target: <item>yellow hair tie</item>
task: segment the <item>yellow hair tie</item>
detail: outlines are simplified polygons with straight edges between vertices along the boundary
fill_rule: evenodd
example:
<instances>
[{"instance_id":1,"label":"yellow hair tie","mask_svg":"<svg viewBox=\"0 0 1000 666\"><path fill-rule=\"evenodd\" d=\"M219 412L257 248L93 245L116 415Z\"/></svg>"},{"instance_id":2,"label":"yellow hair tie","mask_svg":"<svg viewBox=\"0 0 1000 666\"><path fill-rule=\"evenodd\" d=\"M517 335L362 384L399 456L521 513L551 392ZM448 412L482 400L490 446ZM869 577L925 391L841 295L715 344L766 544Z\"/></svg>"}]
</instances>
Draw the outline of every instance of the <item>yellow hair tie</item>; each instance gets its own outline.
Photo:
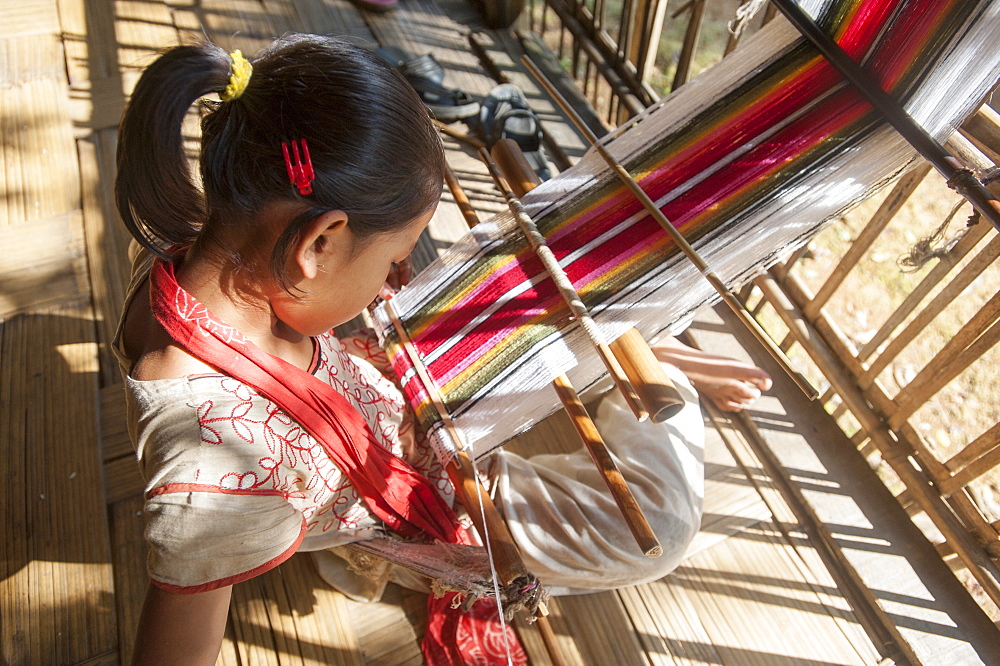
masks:
<instances>
[{"instance_id":1,"label":"yellow hair tie","mask_svg":"<svg viewBox=\"0 0 1000 666\"><path fill-rule=\"evenodd\" d=\"M224 101L231 101L240 97L245 90L249 82L253 69L251 64L242 54L240 50L235 50L230 55L232 62L231 72L228 86L220 93L220 98Z\"/></svg>"}]
</instances>

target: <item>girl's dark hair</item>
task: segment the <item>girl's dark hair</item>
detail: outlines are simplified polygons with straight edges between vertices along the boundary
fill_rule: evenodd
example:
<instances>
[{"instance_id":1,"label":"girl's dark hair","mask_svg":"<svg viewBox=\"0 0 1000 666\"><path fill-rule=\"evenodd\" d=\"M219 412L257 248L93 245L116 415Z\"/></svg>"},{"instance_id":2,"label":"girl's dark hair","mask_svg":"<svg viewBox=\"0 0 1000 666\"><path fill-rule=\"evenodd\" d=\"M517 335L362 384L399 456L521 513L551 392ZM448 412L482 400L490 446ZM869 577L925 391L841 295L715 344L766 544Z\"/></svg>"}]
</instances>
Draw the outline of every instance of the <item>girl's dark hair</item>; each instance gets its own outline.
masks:
<instances>
[{"instance_id":1,"label":"girl's dark hair","mask_svg":"<svg viewBox=\"0 0 1000 666\"><path fill-rule=\"evenodd\" d=\"M200 163L202 190L192 182L184 152L182 124L192 104L204 96L224 89L229 83L232 61L228 53L215 45L181 46L168 51L144 70L120 124L117 159L116 200L123 221L137 241L164 258L172 246L189 246L198 238L224 244L238 225L253 224L266 204L283 200L301 204L302 210L281 233L269 260L274 277L287 286L284 267L295 238L308 223L335 208L347 212L349 229L359 238L399 229L431 208L440 196L445 166L440 140L419 97L395 68L374 53L341 40L311 35L291 35L277 41L251 61L254 69L244 94L229 102L204 102ZM303 197L288 179L281 143L306 138L316 176L312 194Z\"/></svg>"}]
</instances>

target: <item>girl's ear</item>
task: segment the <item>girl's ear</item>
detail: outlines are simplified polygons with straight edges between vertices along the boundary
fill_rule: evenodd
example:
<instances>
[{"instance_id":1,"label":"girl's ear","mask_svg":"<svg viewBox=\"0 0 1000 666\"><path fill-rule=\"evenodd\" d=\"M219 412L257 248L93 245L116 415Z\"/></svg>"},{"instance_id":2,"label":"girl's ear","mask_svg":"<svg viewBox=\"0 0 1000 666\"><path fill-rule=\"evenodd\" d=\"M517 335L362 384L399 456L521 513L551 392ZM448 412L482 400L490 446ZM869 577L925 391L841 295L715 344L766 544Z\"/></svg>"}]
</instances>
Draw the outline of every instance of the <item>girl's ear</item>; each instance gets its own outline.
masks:
<instances>
[{"instance_id":1,"label":"girl's ear","mask_svg":"<svg viewBox=\"0 0 1000 666\"><path fill-rule=\"evenodd\" d=\"M348 216L344 211L334 210L323 214L308 224L303 230L295 244L292 257L296 267L305 279L314 279L318 274L320 267L332 265L340 253L351 247L353 237L348 225Z\"/></svg>"}]
</instances>

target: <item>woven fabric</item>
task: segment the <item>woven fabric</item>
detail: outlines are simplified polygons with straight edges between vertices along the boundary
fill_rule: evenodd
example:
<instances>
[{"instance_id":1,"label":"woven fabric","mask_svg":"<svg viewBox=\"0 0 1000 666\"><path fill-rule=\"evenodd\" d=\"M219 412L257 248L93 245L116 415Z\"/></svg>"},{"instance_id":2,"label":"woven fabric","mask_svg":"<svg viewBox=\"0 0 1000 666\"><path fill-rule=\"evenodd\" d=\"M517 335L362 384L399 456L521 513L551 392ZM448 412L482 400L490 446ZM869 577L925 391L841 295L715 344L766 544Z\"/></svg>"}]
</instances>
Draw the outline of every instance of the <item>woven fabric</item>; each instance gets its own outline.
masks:
<instances>
[{"instance_id":1,"label":"woven fabric","mask_svg":"<svg viewBox=\"0 0 1000 666\"><path fill-rule=\"evenodd\" d=\"M772 22L738 51L603 141L724 282L740 284L816 233L822 225L894 178L913 162L914 152L808 43L782 20ZM604 372L589 344L508 215L500 215L476 228L423 273L392 302L457 423L480 456L558 408L548 384L557 374L568 373L578 387L590 386ZM528 211L609 340L635 325L649 338L717 297L708 283L593 151L578 164L524 197ZM933 134L940 139L983 98L1000 74L995 44L1000 23L995 3L967 0L854 0L804 3L820 24ZM432 429L437 419L385 313L378 313L378 324L408 397L425 426ZM446 433L438 432L444 456L450 446Z\"/></svg>"}]
</instances>

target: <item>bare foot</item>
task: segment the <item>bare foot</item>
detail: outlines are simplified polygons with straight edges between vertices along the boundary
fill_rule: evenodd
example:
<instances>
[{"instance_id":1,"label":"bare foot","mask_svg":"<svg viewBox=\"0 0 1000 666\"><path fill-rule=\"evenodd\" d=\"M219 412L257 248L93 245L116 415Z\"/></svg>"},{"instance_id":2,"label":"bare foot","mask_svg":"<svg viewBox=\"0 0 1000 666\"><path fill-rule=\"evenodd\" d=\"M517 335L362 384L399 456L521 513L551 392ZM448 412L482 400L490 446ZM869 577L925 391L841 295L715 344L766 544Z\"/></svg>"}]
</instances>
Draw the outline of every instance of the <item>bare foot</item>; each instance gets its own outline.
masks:
<instances>
[{"instance_id":1,"label":"bare foot","mask_svg":"<svg viewBox=\"0 0 1000 666\"><path fill-rule=\"evenodd\" d=\"M755 366L725 357L712 355L684 344L675 338L669 336L651 348L660 361L672 364L684 373L698 391L723 411L738 412L752 404L765 391L772 387L771 377L763 370Z\"/></svg>"}]
</instances>

